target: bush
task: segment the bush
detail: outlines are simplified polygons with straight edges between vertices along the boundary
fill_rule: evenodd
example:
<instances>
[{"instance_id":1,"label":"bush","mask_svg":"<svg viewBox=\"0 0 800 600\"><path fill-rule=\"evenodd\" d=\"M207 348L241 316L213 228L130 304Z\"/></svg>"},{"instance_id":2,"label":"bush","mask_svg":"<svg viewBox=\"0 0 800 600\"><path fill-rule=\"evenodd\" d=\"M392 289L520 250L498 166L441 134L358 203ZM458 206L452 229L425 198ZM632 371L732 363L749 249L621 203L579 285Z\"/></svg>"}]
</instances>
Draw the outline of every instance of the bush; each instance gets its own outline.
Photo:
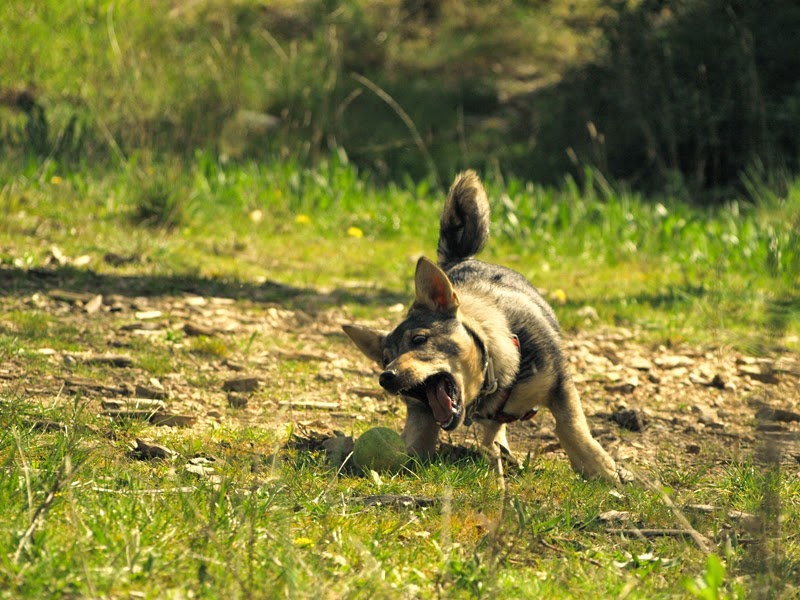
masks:
<instances>
[{"instance_id":1,"label":"bush","mask_svg":"<svg viewBox=\"0 0 800 600\"><path fill-rule=\"evenodd\" d=\"M794 33L800 26L800 4L787 0L774 0L759 4L713 0L670 2L647 0L640 3L612 2L613 16L603 23L607 49L596 62L572 71L558 84L535 97L532 113L540 124L539 144L532 158L551 172L563 172L571 162L595 165L611 177L625 179L640 187L692 193L738 185L742 172L755 168L763 176L797 169L800 150L800 86L794 73L800 72L800 40Z\"/></svg>"}]
</instances>

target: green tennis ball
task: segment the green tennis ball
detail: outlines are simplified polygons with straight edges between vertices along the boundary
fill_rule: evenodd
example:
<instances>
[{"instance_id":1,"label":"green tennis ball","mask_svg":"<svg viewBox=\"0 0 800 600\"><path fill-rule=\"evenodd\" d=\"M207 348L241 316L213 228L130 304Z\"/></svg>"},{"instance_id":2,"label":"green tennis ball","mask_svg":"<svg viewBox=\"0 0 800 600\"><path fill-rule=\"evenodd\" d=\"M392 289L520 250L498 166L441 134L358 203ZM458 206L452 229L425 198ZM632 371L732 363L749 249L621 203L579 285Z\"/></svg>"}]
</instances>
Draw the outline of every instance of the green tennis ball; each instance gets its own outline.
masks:
<instances>
[{"instance_id":1,"label":"green tennis ball","mask_svg":"<svg viewBox=\"0 0 800 600\"><path fill-rule=\"evenodd\" d=\"M397 472L407 463L409 459L404 442L398 433L388 428L382 427L376 427L366 431L356 440L353 451L353 459L356 466L365 472L372 470L379 472Z\"/></svg>"}]
</instances>

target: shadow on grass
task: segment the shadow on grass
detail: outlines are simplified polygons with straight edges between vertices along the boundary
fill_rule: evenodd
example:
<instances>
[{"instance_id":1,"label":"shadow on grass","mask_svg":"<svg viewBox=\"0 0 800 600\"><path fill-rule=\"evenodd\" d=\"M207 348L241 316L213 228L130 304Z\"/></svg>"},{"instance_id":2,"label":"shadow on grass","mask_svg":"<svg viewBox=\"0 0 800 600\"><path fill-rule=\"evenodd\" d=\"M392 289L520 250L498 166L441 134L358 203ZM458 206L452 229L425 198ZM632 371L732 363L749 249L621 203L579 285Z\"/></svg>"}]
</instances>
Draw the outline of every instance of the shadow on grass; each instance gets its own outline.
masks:
<instances>
[{"instance_id":1,"label":"shadow on grass","mask_svg":"<svg viewBox=\"0 0 800 600\"><path fill-rule=\"evenodd\" d=\"M318 289L293 286L270 280L257 284L232 278L209 278L193 275L180 274L150 275L97 274L93 271L66 266L48 268L21 269L10 267L0 267L0 296L26 296L37 292L46 294L55 290L83 294L119 295L129 297L152 297L182 294L192 294L200 296L216 296L269 304L277 304L310 312L348 304L374 305L399 303L409 300L405 295L378 287L367 287L340 288L322 291Z\"/></svg>"}]
</instances>

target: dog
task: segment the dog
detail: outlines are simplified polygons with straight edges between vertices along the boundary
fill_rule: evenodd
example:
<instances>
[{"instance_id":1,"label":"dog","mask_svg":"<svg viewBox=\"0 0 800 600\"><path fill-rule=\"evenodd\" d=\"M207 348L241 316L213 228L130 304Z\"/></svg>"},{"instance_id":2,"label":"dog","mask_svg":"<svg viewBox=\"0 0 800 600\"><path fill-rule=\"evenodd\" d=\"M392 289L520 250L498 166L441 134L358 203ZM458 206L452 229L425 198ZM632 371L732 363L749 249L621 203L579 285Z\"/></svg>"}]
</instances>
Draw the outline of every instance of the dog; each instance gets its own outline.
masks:
<instances>
[{"instance_id":1,"label":"dog","mask_svg":"<svg viewBox=\"0 0 800 600\"><path fill-rule=\"evenodd\" d=\"M410 454L427 459L435 455L440 430L449 431L474 420L482 425L482 447L501 470L500 455L508 452L506 424L531 418L541 405L548 408L556 420L555 432L575 471L587 477L601 477L614 482L619 480L615 462L591 435L575 385L570 375L556 314L534 286L519 273L509 268L474 259L489 238L490 208L487 194L477 174L471 170L458 174L449 190L441 217L437 253L438 265L423 256L417 261L415 277L415 298L404 320L390 333L356 325L343 325L343 330L363 354L383 367L378 381L387 392L401 396L407 407L407 417L402 436Z\"/></svg>"}]
</instances>

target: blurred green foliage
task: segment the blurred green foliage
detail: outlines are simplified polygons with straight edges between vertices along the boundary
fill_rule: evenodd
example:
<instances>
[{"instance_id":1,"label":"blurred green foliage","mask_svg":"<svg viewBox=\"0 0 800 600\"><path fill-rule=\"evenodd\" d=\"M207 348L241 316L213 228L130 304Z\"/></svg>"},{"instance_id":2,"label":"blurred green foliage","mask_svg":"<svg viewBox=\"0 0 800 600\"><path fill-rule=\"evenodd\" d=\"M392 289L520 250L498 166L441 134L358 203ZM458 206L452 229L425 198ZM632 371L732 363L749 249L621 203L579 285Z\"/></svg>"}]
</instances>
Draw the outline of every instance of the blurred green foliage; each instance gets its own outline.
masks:
<instances>
[{"instance_id":1,"label":"blurred green foliage","mask_svg":"<svg viewBox=\"0 0 800 600\"><path fill-rule=\"evenodd\" d=\"M645 191L664 191L690 198L726 198L748 178L781 190L798 167L800 118L800 39L793 33L800 25L800 7L789 0L769 0L768 5L724 0L643 1L587 0L583 2L502 0L490 3L473 0L281 0L121 1L89 0L79 3L9 1L0 6L0 50L0 156L16 160L123 161L138 153L191 155L197 149L212 151L225 160L283 156L311 166L335 150L384 181L410 177L441 183L459 168L470 166L545 183L561 182L566 173L581 178L587 166Z\"/></svg>"}]
</instances>

